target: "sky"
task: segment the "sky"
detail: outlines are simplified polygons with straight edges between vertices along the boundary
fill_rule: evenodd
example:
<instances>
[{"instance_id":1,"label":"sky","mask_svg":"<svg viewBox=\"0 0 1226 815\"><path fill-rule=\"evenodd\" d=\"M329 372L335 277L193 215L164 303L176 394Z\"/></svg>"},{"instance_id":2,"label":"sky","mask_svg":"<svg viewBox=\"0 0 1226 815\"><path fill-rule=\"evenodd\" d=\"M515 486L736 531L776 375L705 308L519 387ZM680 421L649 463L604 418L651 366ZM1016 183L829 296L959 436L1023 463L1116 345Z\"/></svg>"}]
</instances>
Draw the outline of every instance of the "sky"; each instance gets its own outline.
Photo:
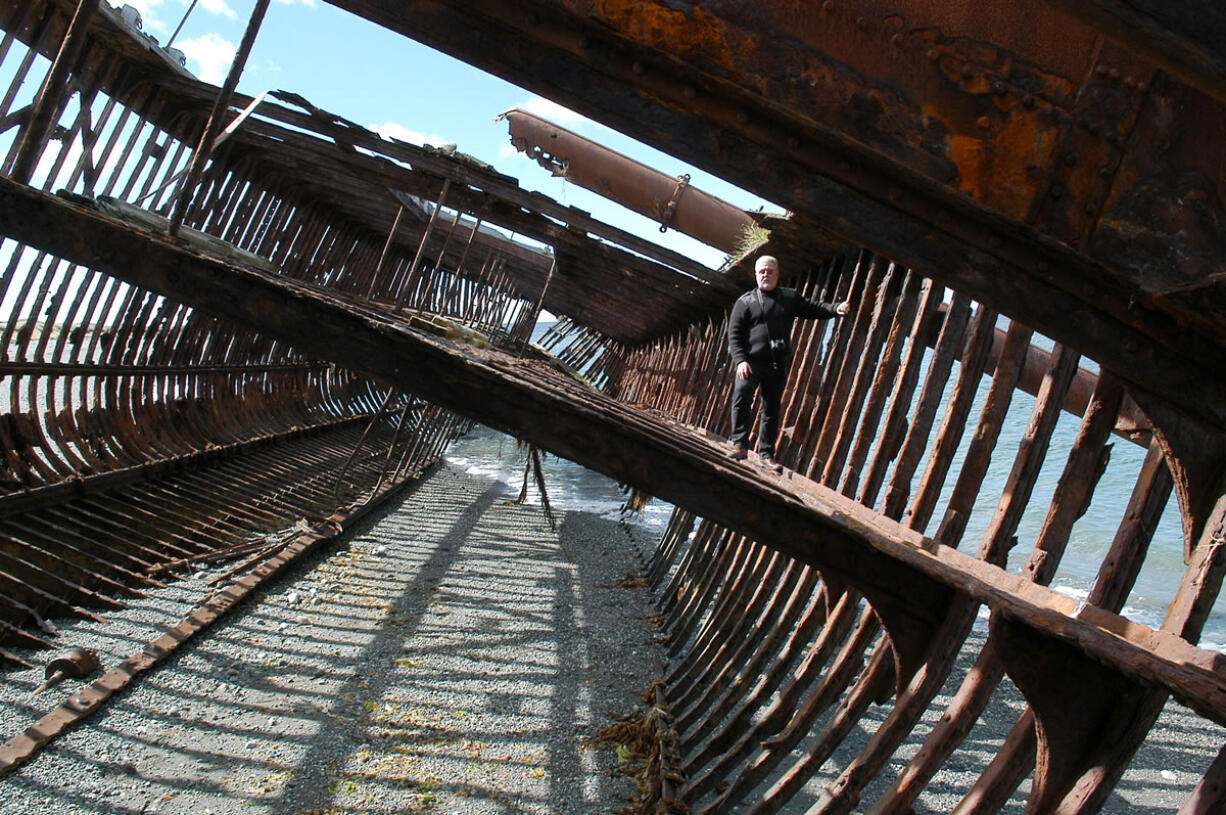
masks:
<instances>
[{"instance_id":1,"label":"sky","mask_svg":"<svg viewBox=\"0 0 1226 815\"><path fill-rule=\"evenodd\" d=\"M498 114L515 106L525 109L670 175L692 174L692 185L745 209L781 212L781 208L545 99L320 0L272 0L240 80L239 91L253 96L265 90L287 90L300 94L316 106L387 136L419 144L450 145L518 179L522 187L548 195L561 203L589 211L596 218L671 248L713 268L724 260L723 252L670 230L662 236L657 224L582 188L556 178L511 147L506 124L493 121ZM184 52L190 72L216 85L223 83L254 6L254 0L197 0L172 46ZM165 46L191 6L191 0L126 0L141 13L143 31Z\"/></svg>"}]
</instances>

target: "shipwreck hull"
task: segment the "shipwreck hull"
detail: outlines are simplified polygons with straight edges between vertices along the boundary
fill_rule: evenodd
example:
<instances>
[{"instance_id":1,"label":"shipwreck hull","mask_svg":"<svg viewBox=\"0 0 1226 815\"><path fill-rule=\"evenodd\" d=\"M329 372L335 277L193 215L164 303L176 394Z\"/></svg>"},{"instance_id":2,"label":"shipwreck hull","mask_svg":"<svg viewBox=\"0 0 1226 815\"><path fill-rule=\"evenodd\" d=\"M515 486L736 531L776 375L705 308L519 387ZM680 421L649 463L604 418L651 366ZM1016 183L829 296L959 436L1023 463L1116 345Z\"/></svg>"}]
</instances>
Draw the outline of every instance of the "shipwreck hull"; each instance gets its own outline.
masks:
<instances>
[{"instance_id":1,"label":"shipwreck hull","mask_svg":"<svg viewBox=\"0 0 1226 815\"><path fill-rule=\"evenodd\" d=\"M799 323L784 408L781 476L728 460L718 441L728 427L726 309L750 278L739 258L718 273L531 192L466 155L387 141L290 93L222 100L113 10L90 3L0 1L3 176L0 180L0 399L0 656L10 667L29 662L14 650L55 648L54 615L103 613L142 588L219 562L242 594L422 474L473 421L494 426L671 502L678 508L643 573L656 589L666 660L657 685L658 773L648 796L707 812L779 812L845 741L870 704L891 710L810 811L905 813L962 743L1006 675L1030 706L966 790L958 812L996 812L1030 776L1029 812L1098 810L1172 695L1213 723L1226 724L1226 675L1221 654L1196 647L1226 570L1222 308L1217 194L1186 197L1188 231L1172 238L1176 194L1149 183L1174 165L1215 191L1225 181L1197 155L1165 147L1161 105L1190 106L1221 122L1220 75L1152 52L1086 19L1062 49L1033 52L1026 33L969 12L943 24L933 8L895 16L874 4L820 3L791 35L810 90L758 48L716 49L781 31L782 7L748 18L739 4L664 4L336 3L544 91L796 208L790 217L756 217L790 284L811 296L854 305L844 321ZM1183 575L1158 629L1120 616L1148 556L1161 513L1178 501ZM1050 590L1077 524L1090 508L1116 530L1083 603ZM990 634L969 674L901 772L890 763L935 702L982 608L991 614ZM68 702L0 749L9 770L126 683L107 674L89 704ZM1094 499L1114 446L1130 446L1132 495L1124 505ZM1220 756L1182 811L1210 813L1223 805ZM1130 71L1079 71L1086 41ZM1090 136L1111 172L1084 179L1076 172ZM877 99L817 124L809 103ZM1120 261L1143 228L1153 253L1144 268ZM562 318L535 348L527 342L542 308ZM1001 446L1002 426L1028 413L1017 449ZM872 49L917 58L936 73L922 77ZM648 99L653 115L630 121L628 93ZM1071 21L1043 5L1036 30ZM888 789L867 801L861 793L888 770ZM1037 533L1019 533L1027 510L1044 516ZM1123 105L1130 113L1105 132L1100 118ZM936 94L931 122L918 115L925 92ZM1055 434L1060 419L1078 424L1067 444ZM877 36L861 53L848 42Z\"/></svg>"}]
</instances>

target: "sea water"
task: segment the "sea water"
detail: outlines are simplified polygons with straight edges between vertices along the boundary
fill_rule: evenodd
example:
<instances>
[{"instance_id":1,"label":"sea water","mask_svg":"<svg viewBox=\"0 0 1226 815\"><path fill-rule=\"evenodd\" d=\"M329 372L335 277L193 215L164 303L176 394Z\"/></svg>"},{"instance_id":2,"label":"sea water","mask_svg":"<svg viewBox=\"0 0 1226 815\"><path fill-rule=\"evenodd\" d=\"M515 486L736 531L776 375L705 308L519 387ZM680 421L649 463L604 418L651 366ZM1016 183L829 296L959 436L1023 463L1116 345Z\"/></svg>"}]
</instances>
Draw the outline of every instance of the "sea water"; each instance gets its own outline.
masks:
<instances>
[{"instance_id":1,"label":"sea water","mask_svg":"<svg viewBox=\"0 0 1226 815\"><path fill-rule=\"evenodd\" d=\"M1076 523L1051 586L1057 592L1078 600L1087 598L1128 503L1147 449L1122 438L1113 436L1109 463L1095 490L1090 508ZM562 458L543 454L542 467L549 504L557 511L583 511L637 525L658 539L667 525L673 506L654 498L640 513L626 511L626 490L615 481ZM1178 503L1173 494L1158 525L1143 566L1121 614L1152 628L1159 628L1184 575L1182 529ZM959 549L974 555L995 512L1030 420L1036 398L1018 390L1014 396ZM1020 575L1040 531L1066 461L1080 428L1080 417L1062 412L1032 494L1020 520L1006 569ZM482 428L454 462L503 482L509 500L518 496L524 482L527 449L518 447L511 437ZM956 453L932 520L924 531L929 536L935 532L973 435L974 424L982 409L991 381L983 376L960 448ZM1226 653L1226 599L1216 604L1203 630L1200 646ZM526 502L540 505L540 496L530 474ZM955 367L942 403L947 405L957 372ZM924 471L921 464L912 481L912 498ZM980 614L980 625L986 624L987 609ZM1081 364L1096 372L1092 361Z\"/></svg>"}]
</instances>

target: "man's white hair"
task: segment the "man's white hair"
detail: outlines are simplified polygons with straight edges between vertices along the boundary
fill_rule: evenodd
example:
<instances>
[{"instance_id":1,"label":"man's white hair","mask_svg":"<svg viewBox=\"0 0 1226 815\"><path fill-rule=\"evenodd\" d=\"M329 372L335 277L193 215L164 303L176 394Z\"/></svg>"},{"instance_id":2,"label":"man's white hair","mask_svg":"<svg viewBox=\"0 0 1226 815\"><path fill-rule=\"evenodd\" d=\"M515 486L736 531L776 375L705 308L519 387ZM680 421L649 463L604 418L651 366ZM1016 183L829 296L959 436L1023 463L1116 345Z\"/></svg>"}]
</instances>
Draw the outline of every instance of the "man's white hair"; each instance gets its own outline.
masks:
<instances>
[{"instance_id":1,"label":"man's white hair","mask_svg":"<svg viewBox=\"0 0 1226 815\"><path fill-rule=\"evenodd\" d=\"M758 258L755 263L755 271L759 270L763 266L768 262L773 262L778 268L778 261L774 256L764 255Z\"/></svg>"}]
</instances>

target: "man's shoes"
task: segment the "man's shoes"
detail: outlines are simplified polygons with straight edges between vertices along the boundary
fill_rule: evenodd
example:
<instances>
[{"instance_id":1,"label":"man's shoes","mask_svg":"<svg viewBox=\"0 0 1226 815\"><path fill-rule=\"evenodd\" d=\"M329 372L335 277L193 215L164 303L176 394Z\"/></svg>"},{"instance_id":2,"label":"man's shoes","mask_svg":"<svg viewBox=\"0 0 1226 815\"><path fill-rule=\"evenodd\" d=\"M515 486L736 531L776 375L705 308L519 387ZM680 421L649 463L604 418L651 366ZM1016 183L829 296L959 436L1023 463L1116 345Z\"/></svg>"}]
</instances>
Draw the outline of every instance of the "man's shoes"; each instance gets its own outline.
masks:
<instances>
[{"instance_id":1,"label":"man's shoes","mask_svg":"<svg viewBox=\"0 0 1226 815\"><path fill-rule=\"evenodd\" d=\"M768 455L764 456L759 456L758 465L763 468L773 470L774 472L781 473L783 468L772 456Z\"/></svg>"},{"instance_id":2,"label":"man's shoes","mask_svg":"<svg viewBox=\"0 0 1226 815\"><path fill-rule=\"evenodd\" d=\"M732 448L732 449L728 454L731 459L739 461L746 459L748 454L746 448L738 445Z\"/></svg>"}]
</instances>

